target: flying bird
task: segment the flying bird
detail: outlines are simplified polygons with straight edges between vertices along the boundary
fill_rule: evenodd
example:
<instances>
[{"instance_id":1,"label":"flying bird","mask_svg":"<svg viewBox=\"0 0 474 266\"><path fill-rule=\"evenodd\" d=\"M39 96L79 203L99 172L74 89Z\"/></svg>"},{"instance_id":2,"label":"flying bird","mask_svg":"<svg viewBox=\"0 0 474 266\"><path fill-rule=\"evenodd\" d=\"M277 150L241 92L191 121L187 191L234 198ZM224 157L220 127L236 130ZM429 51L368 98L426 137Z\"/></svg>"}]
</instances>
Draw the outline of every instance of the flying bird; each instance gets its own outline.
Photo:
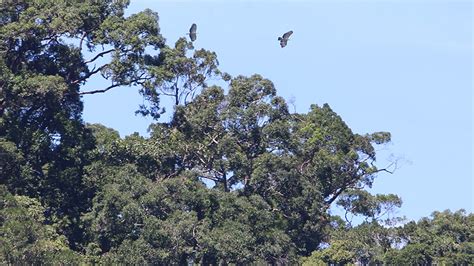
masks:
<instances>
[{"instance_id":1,"label":"flying bird","mask_svg":"<svg viewBox=\"0 0 474 266\"><path fill-rule=\"evenodd\" d=\"M282 37L278 37L279 42L280 40L280 45L282 48L286 46L289 39L289 38L293 32L294 31L289 31L284 34L283 35Z\"/></svg>"},{"instance_id":2,"label":"flying bird","mask_svg":"<svg viewBox=\"0 0 474 266\"><path fill-rule=\"evenodd\" d=\"M189 31L189 36L192 42L193 42L196 40L197 34L196 36L197 25L194 23L193 23Z\"/></svg>"}]
</instances>

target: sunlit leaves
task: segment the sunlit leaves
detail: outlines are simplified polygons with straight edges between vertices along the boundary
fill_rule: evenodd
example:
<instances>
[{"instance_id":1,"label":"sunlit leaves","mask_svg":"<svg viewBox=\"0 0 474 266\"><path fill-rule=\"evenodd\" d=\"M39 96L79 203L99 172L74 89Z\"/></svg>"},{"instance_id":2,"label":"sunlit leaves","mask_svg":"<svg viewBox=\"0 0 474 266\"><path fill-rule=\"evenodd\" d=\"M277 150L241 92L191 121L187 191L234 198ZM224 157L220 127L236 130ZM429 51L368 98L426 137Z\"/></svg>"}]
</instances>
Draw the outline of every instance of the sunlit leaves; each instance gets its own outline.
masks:
<instances>
[{"instance_id":1,"label":"sunlit leaves","mask_svg":"<svg viewBox=\"0 0 474 266\"><path fill-rule=\"evenodd\" d=\"M59 235L53 226L45 224L44 208L37 200L24 196L14 196L7 192L4 186L0 186L0 196L1 200L0 205L0 242L2 246L0 250L0 262L5 263L32 263L30 264L49 262L61 260L67 261L67 257L80 257L70 251L65 236Z\"/></svg>"},{"instance_id":2,"label":"sunlit leaves","mask_svg":"<svg viewBox=\"0 0 474 266\"><path fill-rule=\"evenodd\" d=\"M348 190L342 194L336 204L341 206L345 209L346 213L351 213L356 215L360 215L364 216L373 220L379 220L385 215L389 215L393 213L395 209L401 207L402 201L399 197L393 194L384 195L382 194L372 195L366 191L362 190Z\"/></svg>"}]
</instances>

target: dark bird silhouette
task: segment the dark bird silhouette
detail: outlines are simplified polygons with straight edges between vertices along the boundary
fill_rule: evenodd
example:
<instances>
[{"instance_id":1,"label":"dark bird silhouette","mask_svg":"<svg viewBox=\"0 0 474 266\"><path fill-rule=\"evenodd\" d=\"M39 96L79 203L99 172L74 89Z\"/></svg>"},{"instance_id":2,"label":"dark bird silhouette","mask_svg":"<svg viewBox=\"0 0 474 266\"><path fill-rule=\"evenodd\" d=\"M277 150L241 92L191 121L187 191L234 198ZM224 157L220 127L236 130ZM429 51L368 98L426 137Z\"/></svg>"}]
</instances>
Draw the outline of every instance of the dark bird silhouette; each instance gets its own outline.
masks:
<instances>
[{"instance_id":1,"label":"dark bird silhouette","mask_svg":"<svg viewBox=\"0 0 474 266\"><path fill-rule=\"evenodd\" d=\"M196 35L197 25L194 23L193 23L189 31L189 36L192 42L194 42L196 40L197 34Z\"/></svg>"},{"instance_id":2,"label":"dark bird silhouette","mask_svg":"<svg viewBox=\"0 0 474 266\"><path fill-rule=\"evenodd\" d=\"M278 37L279 42L280 40L280 45L282 48L286 46L289 39L289 38L293 32L294 31L289 31L284 34L283 35L282 37Z\"/></svg>"}]
</instances>

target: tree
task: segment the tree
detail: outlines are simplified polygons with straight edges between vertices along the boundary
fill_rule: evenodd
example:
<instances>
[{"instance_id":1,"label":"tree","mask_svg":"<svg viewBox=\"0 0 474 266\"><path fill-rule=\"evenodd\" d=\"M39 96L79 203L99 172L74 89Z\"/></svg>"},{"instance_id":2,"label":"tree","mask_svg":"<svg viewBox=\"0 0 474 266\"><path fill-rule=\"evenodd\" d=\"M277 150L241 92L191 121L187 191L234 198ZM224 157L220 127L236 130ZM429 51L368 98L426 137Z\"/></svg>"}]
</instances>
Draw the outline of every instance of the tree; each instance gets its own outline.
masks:
<instances>
[{"instance_id":1,"label":"tree","mask_svg":"<svg viewBox=\"0 0 474 266\"><path fill-rule=\"evenodd\" d=\"M46 218L59 220L63 223L62 230L73 239L78 238L77 229L72 221L89 205L88 196L91 192L84 187L81 180L82 170L88 159L87 150L92 149L93 141L90 135L83 125L81 119L82 104L77 93L78 86L71 83L75 79L79 78L85 70L79 51L57 40L61 34L74 33L58 24L59 14L52 15L50 23L46 23L47 17L58 8L44 3L29 4L25 2L16 2L11 5L2 4L1 11L2 17L0 35L0 44L2 52L0 63L2 80L0 94L0 137L4 143L10 146L9 150L14 152L19 160L14 172L2 172L1 176L2 184L6 184L10 191L32 197L38 197L51 215ZM70 242L74 245L75 241Z\"/></svg>"},{"instance_id":2,"label":"tree","mask_svg":"<svg viewBox=\"0 0 474 266\"><path fill-rule=\"evenodd\" d=\"M281 117L287 112L286 105L283 100L275 95L276 91L272 83L257 74L249 78L240 76L231 80L229 92L226 96L220 87L212 87L204 91L191 104L178 108L171 124L176 129L173 133L176 138L182 140L186 139L184 150L177 156L183 169L199 171L202 176L215 182L225 191L229 191L234 185L240 184L247 187L250 180L254 160L260 155L272 148L268 142L273 141L265 130L271 127L277 118L271 117L282 111ZM174 147L184 146L180 140Z\"/></svg>"},{"instance_id":3,"label":"tree","mask_svg":"<svg viewBox=\"0 0 474 266\"><path fill-rule=\"evenodd\" d=\"M332 237L335 245L323 251L331 261L344 262L358 258L379 260L379 248L366 248L370 244L386 246L369 236L357 243L369 252L369 256L359 254L349 241L335 235L329 236L331 218L328 209L337 202L348 211L375 219L384 212L402 203L395 195L370 195L364 190L371 186L377 173L389 170L376 168L374 146L391 140L388 131L364 135L354 134L345 122L326 104L322 106L312 105L308 113L290 114L285 100L278 96L274 84L260 75L231 77L218 69L217 54L204 49L197 50L184 38L179 38L171 48L160 34L158 13L148 10L124 17L127 1L91 1L54 3L37 0L1 4L0 29L0 181L9 190L1 195L14 206L5 208L6 221L1 228L20 232L16 238L9 233L5 237L7 252L14 255L3 260L10 262L37 248L38 239L45 239L47 248L39 248L46 256L27 259L33 263L53 263L59 260L82 260L87 263L139 263L182 264L192 261L203 264L296 263L299 256L309 255ZM87 125L82 120L82 96L103 93L123 86L135 86L146 100L136 112L159 119L165 110L160 101L164 95L173 99L171 121L151 124L149 138L134 134L123 138L114 130L101 125ZM109 82L107 86L84 90L94 76L101 76ZM22 216L34 230L30 235L18 222ZM368 231L360 226L353 239ZM218 78L223 87L210 83L213 78ZM374 230L382 228L371 224Z\"/></svg>"},{"instance_id":4,"label":"tree","mask_svg":"<svg viewBox=\"0 0 474 266\"><path fill-rule=\"evenodd\" d=\"M93 129L101 140L108 134L113 141L105 145L100 157L102 162L109 161L110 165L119 166L124 163L134 164L142 175L159 182L185 176L216 182L215 188L227 193L235 190L241 197L247 198L257 195L261 197L278 218L284 220L286 224L284 231L298 247L298 252L303 255L315 250L324 239L325 229L329 220L327 211L335 199L347 192L364 194L363 186L370 186L375 175L379 170L373 164L376 156L371 142L382 143L390 139L389 133L379 133L363 136L353 134L347 126L327 105L322 107L313 106L309 114L290 115L284 100L277 96L272 83L258 75L247 78L242 76L231 79L228 93L216 85L206 88L186 105L177 105L171 122L157 123L152 126L150 140L135 135L122 140L117 138L116 133L100 133L103 129ZM397 197L378 195L373 204L373 213L363 212L367 216L379 215L393 204L397 207L400 203ZM356 199L346 196L344 204L359 204Z\"/></svg>"},{"instance_id":5,"label":"tree","mask_svg":"<svg viewBox=\"0 0 474 266\"><path fill-rule=\"evenodd\" d=\"M136 258L137 261L158 262L166 264L191 260L198 262L211 263L225 262L230 263L240 263L258 260L278 262L287 262L294 259L293 245L284 231L284 223L259 196L254 196L250 198L240 197L235 192L229 193L217 190L209 190L201 183L191 179L175 178L153 183L140 175L134 166L116 167L114 178L94 197L94 208L83 217L84 225L88 232L88 247L96 246L100 249L99 254L110 254L104 259L122 261L122 254L134 253L138 247L144 248L142 255Z\"/></svg>"},{"instance_id":6,"label":"tree","mask_svg":"<svg viewBox=\"0 0 474 266\"><path fill-rule=\"evenodd\" d=\"M321 261L325 263L334 264L360 263L365 265L372 264L383 264L386 252L391 251L398 240L395 235L393 228L385 228L376 221L369 222L365 222L355 227L348 227L342 223L329 232L329 239L327 247L313 252L311 256L305 260L316 261Z\"/></svg>"},{"instance_id":7,"label":"tree","mask_svg":"<svg viewBox=\"0 0 474 266\"><path fill-rule=\"evenodd\" d=\"M24 196L15 196L9 193L4 186L0 186L0 222L0 262L3 264L16 264L20 263L37 264L58 261L65 263L70 262L76 262L81 259L80 255L69 249L66 237L58 234L53 226L45 224L44 209L37 200Z\"/></svg>"},{"instance_id":8,"label":"tree","mask_svg":"<svg viewBox=\"0 0 474 266\"><path fill-rule=\"evenodd\" d=\"M313 105L309 114L296 114L291 117L287 140L282 142L287 149L277 153L273 152L263 155L255 170L256 175L254 180L253 189L277 208L288 219L290 232L294 232L292 236L294 243L298 243L301 253L306 255L315 250L323 239L324 227L329 223L329 218L326 212L333 202L344 192L350 189L360 190L367 186L371 186L374 176L379 170L374 166L375 156L374 149L371 143L375 135L385 135L378 143L388 142L391 136L387 133L376 133L372 135L362 136L353 133L337 114L332 111L328 105L321 107Z\"/></svg>"},{"instance_id":9,"label":"tree","mask_svg":"<svg viewBox=\"0 0 474 266\"><path fill-rule=\"evenodd\" d=\"M1 17L0 42L0 89L0 135L2 150L9 150L1 155L7 171L1 173L1 180L12 192L39 198L49 214L46 219L62 223L61 229L68 237L72 246L81 241L81 230L77 227L80 214L91 206L91 199L95 192L83 183L84 167L90 163L90 152L94 147L94 139L81 120L82 104L80 95L104 92L120 86L139 85L152 78L145 67L145 48L150 47L157 49L163 47L164 40L159 33L158 15L148 9L125 19L123 12L129 1L97 1L50 3L43 1L17 1L10 3L4 1L0 6ZM81 91L81 86L94 76L100 74L111 82L110 86L89 91ZM110 61L98 66L99 59L110 55ZM85 52L95 53L90 59L86 59ZM18 164L14 164L13 158L19 159Z\"/></svg>"},{"instance_id":10,"label":"tree","mask_svg":"<svg viewBox=\"0 0 474 266\"><path fill-rule=\"evenodd\" d=\"M402 204L402 200L396 195L392 194L384 195L382 194L372 195L368 192L363 190L348 190L339 197L339 199L336 204L340 206L346 211L345 215L346 221L350 224L351 221L348 218L348 214L351 213L355 215L361 215L366 217L367 222L369 218L372 221L380 221L386 215L390 215L396 208L400 208ZM389 225L394 222L396 222L400 219L397 217L390 218L389 216L384 222Z\"/></svg>"},{"instance_id":11,"label":"tree","mask_svg":"<svg viewBox=\"0 0 474 266\"><path fill-rule=\"evenodd\" d=\"M474 214L466 214L465 210L461 210L454 212L447 210L442 212L434 212L430 218L424 218L417 222L411 222L405 225L399 232L401 239L405 241L406 245L401 250L395 251L388 256L388 261L407 261L411 263L441 263L461 265L469 265L474 259L474 237L473 233L474 225Z\"/></svg>"},{"instance_id":12,"label":"tree","mask_svg":"<svg viewBox=\"0 0 474 266\"><path fill-rule=\"evenodd\" d=\"M447 210L443 212L434 212L430 218L422 218L417 222L411 221L402 226L395 227L393 226L387 227L380 224L375 220L363 223L354 227L346 223L340 217L332 217L333 221L331 228L328 232L328 240L322 248L313 252L310 256L302 259L302 264L344 264L351 263L374 264L405 265L421 265L440 264L467 265L471 264L474 258L472 235L473 219L471 214L467 215L463 209L453 213Z\"/></svg>"},{"instance_id":13,"label":"tree","mask_svg":"<svg viewBox=\"0 0 474 266\"><path fill-rule=\"evenodd\" d=\"M202 49L195 51L191 58L186 55L193 49L192 42L188 42L184 37L176 41L174 48L166 47L162 48L159 55L155 56L145 56L145 68L148 72L149 78L143 85L142 93L151 103L150 109L143 104L139 113L146 115L150 115L155 118L159 118L159 96L161 95L173 97L175 105L185 104L193 98L198 89L207 87L207 79L214 76L219 76L220 72L217 67L218 66L217 55L213 52Z\"/></svg>"}]
</instances>

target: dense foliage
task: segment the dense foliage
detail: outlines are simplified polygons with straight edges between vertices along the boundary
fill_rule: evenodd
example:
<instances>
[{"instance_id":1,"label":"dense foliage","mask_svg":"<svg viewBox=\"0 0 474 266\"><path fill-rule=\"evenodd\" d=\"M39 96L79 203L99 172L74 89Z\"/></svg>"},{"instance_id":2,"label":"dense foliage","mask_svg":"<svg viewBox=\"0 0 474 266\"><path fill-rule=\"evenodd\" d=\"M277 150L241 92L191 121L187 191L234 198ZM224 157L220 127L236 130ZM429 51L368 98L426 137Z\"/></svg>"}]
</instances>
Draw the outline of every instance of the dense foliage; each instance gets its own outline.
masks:
<instances>
[{"instance_id":1,"label":"dense foliage","mask_svg":"<svg viewBox=\"0 0 474 266\"><path fill-rule=\"evenodd\" d=\"M254 262L278 264L298 263L305 256L304 263L388 262L393 264L442 262L462 264L473 260L473 217L462 212L435 213L433 218L410 223L400 228L385 228L378 223L385 213L402 204L397 195L371 195L367 190L380 170L375 165L375 146L390 141L389 132L356 135L328 105L313 105L306 114L290 113L284 99L278 96L272 82L259 75L233 77L219 70L216 53L203 49L195 50L191 42L182 37L170 48L160 34L157 13L150 10L124 17L127 1L2 1L0 11L0 264L108 263L159 264L184 264L188 262L207 264L249 263ZM116 131L97 124L86 124L82 119L82 95L107 92L125 86L136 87L146 100L138 108L138 114L154 117L156 122L150 126L150 138L135 134L122 138ZM367 223L354 227L330 213L330 208L336 204L349 213L367 217ZM166 111L160 102L161 97L172 97L171 120L164 123L160 117ZM100 88L91 79L99 75L110 84ZM84 91L85 83L96 88Z\"/></svg>"},{"instance_id":2,"label":"dense foliage","mask_svg":"<svg viewBox=\"0 0 474 266\"><path fill-rule=\"evenodd\" d=\"M430 218L424 218L416 222L410 222L400 227L385 227L375 221L363 223L355 227L346 228L339 220L335 222L330 234L327 248L315 251L309 257L302 259L303 265L334 264L352 264L358 262L366 264L411 265L471 265L474 261L474 214L467 214L463 209L453 213L452 211L434 212Z\"/></svg>"}]
</instances>

